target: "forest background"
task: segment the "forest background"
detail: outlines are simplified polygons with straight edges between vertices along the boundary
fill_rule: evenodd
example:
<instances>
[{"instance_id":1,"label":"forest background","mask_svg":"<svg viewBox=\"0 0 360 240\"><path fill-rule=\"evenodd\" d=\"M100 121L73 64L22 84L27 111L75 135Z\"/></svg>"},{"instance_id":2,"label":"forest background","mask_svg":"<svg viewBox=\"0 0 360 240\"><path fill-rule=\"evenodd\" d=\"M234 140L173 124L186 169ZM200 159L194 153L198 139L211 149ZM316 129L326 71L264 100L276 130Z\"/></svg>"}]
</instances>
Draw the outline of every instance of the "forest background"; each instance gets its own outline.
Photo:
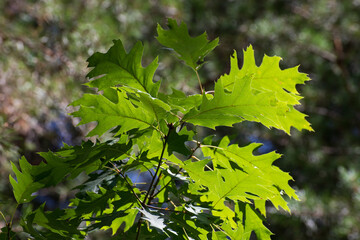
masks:
<instances>
[{"instance_id":1,"label":"forest background","mask_svg":"<svg viewBox=\"0 0 360 240\"><path fill-rule=\"evenodd\" d=\"M41 161L35 152L60 149L62 143L79 144L92 125L76 127L77 122L66 114L71 111L68 104L90 90L82 85L86 79L86 59L96 51L106 51L115 39L121 39L128 50L139 39L145 44L144 60L143 65L147 65L158 54L163 62L156 74L166 88L175 87L189 94L197 92L197 82L190 68L175 64L176 59L157 43L154 37L157 23L165 24L168 17L184 21L188 24L191 34L199 36L205 29L211 39L220 36L220 44L209 57L210 62L200 72L205 88L211 89L215 80L224 72L229 70L229 57L235 49L240 51L251 43L260 60L263 54L280 56L285 60L281 68L293 67L300 64L300 71L308 73L313 80L299 89L303 97L301 111L306 113L315 133L293 131L291 138L282 132L250 123L243 123L232 128L224 127L218 129L220 134L232 136L237 143L244 145L252 141L260 142L265 145L258 150L263 153L275 150L285 155L275 164L285 171L290 172L295 181L292 185L297 190L302 202L290 202L291 214L274 211L267 218L270 229L277 235L273 239L317 239L348 240L360 238L360 101L359 93L360 81L360 0L328 0L310 1L268 0L250 1L218 0L214 1L196 0L154 0L150 1L132 0L77 0L1 0L0 6L0 210L9 218L14 211L15 204L8 178L11 169L10 162L17 162L20 156L25 155L34 165ZM71 182L40 193L34 203L39 205L45 201L48 209L66 206L68 197L72 195ZM15 222L21 214L20 208L15 215ZM1 219L0 229L4 224Z\"/></svg>"}]
</instances>

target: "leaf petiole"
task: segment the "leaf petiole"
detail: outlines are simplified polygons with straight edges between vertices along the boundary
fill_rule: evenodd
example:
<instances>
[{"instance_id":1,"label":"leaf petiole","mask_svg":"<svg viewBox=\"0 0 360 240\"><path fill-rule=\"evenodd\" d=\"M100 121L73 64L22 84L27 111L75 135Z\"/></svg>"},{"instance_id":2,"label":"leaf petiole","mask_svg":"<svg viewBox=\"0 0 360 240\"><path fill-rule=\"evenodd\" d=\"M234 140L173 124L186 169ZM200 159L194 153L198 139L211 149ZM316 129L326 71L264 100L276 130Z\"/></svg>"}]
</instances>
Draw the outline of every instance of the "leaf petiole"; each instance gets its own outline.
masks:
<instances>
[{"instance_id":1,"label":"leaf petiole","mask_svg":"<svg viewBox=\"0 0 360 240\"><path fill-rule=\"evenodd\" d=\"M6 225L7 223L7 221L3 213L2 212L1 210L0 213L0 214L3 218L5 222Z\"/></svg>"},{"instance_id":2,"label":"leaf petiole","mask_svg":"<svg viewBox=\"0 0 360 240\"><path fill-rule=\"evenodd\" d=\"M195 72L197 76L198 81L201 92L202 95L204 91L202 85L200 78L200 77L197 70L195 70Z\"/></svg>"}]
</instances>

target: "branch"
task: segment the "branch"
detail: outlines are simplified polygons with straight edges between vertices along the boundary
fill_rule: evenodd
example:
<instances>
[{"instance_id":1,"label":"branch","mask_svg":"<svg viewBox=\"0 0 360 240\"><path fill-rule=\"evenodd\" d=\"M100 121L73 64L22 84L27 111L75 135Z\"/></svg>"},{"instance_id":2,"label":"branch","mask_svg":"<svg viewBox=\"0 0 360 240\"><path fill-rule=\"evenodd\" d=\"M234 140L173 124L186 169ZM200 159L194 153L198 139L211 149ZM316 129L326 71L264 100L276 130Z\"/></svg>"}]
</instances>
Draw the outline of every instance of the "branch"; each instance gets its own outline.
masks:
<instances>
[{"instance_id":1,"label":"branch","mask_svg":"<svg viewBox=\"0 0 360 240\"><path fill-rule=\"evenodd\" d=\"M144 199L143 203L146 207L146 201L148 200L149 194L152 188L156 177L159 171L161 166L164 153L170 132L173 128L173 125L171 124L168 125L169 129L167 135L164 137L163 148L160 156L158 165L149 187ZM144 215L141 213L141 216L138 222L137 227L137 231L136 240L138 240L140 235L142 221L141 217ZM160 172L159 179L161 175L161 173ZM157 183L156 185L155 183L155 189L156 187Z\"/></svg>"},{"instance_id":2,"label":"branch","mask_svg":"<svg viewBox=\"0 0 360 240\"><path fill-rule=\"evenodd\" d=\"M139 239L141 227L142 221L141 217L144 215L142 213L141 216L138 222L137 227L137 231L136 240L138 240Z\"/></svg>"},{"instance_id":3,"label":"branch","mask_svg":"<svg viewBox=\"0 0 360 240\"><path fill-rule=\"evenodd\" d=\"M162 208L149 205L146 205L146 207L151 208L157 210L164 211L168 211L178 213L186 213L185 209L184 211L179 211L171 209L166 208Z\"/></svg>"},{"instance_id":4,"label":"branch","mask_svg":"<svg viewBox=\"0 0 360 240\"><path fill-rule=\"evenodd\" d=\"M169 129L168 132L164 139L162 151L160 156L158 165L155 172L154 177L153 177L147 192L146 194L143 202L146 204L146 200L147 201L151 191L153 192L152 189L156 187L161 176L161 172L159 175L155 184L154 183L156 177L159 172L162 162L163 156L165 151L166 145L168 141L168 138L172 129L173 129L173 125L171 124L168 125Z\"/></svg>"},{"instance_id":5,"label":"branch","mask_svg":"<svg viewBox=\"0 0 360 240\"><path fill-rule=\"evenodd\" d=\"M191 158L197 161L203 161L194 156L191 157ZM206 165L204 166L211 171L215 171L209 167L210 166Z\"/></svg>"},{"instance_id":6,"label":"branch","mask_svg":"<svg viewBox=\"0 0 360 240\"><path fill-rule=\"evenodd\" d=\"M142 207L146 206L145 205L137 195L134 190L132 186L127 179L127 176L120 171L111 161L110 164L112 164L115 169L111 169L114 171L118 174L122 176L125 180L133 194Z\"/></svg>"},{"instance_id":7,"label":"branch","mask_svg":"<svg viewBox=\"0 0 360 240\"><path fill-rule=\"evenodd\" d=\"M167 184L162 187L156 194L154 194L155 188L153 191L150 198L149 197L149 202L151 202L151 200L155 198L155 196L161 192L163 190L170 184L171 180L167 183ZM191 153L188 159L193 158L194 153L197 149L201 147L201 146L200 142L197 142L197 147L191 150ZM180 168L175 175L175 176L181 172L182 168ZM160 175L158 180L159 182L160 177ZM156 184L157 185L158 181Z\"/></svg>"},{"instance_id":8,"label":"branch","mask_svg":"<svg viewBox=\"0 0 360 240\"><path fill-rule=\"evenodd\" d=\"M153 199L162 191L171 183L171 180L169 180L169 182L162 187L157 193L151 195L151 198L150 196L149 201L151 201ZM179 174L182 169L181 167L174 176L174 177L178 174Z\"/></svg>"},{"instance_id":9,"label":"branch","mask_svg":"<svg viewBox=\"0 0 360 240\"><path fill-rule=\"evenodd\" d=\"M148 167L144 166L146 165L144 164L141 165L148 171L152 178L153 177L154 177L153 173L151 171Z\"/></svg>"}]
</instances>

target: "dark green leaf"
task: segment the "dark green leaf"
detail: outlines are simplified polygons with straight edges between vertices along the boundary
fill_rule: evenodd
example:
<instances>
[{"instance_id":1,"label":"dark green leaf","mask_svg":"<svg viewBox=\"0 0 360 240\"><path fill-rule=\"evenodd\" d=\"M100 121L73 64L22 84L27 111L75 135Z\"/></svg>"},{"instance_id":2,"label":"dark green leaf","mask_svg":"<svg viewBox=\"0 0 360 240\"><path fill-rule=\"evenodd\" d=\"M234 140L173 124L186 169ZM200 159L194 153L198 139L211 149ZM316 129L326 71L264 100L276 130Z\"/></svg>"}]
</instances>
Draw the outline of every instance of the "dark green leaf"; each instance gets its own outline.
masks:
<instances>
[{"instance_id":1,"label":"dark green leaf","mask_svg":"<svg viewBox=\"0 0 360 240\"><path fill-rule=\"evenodd\" d=\"M6 226L6 227L1 228L0 231L1 229L0 236L0 240L10 240L15 239L16 233L11 230L11 229Z\"/></svg>"},{"instance_id":2,"label":"dark green leaf","mask_svg":"<svg viewBox=\"0 0 360 240\"><path fill-rule=\"evenodd\" d=\"M57 210L50 212L44 212L44 205L43 205L32 213L28 215L23 220L22 225L25 231L29 233L37 239L83 239L85 234L78 230L78 228L81 222L80 218L66 219L61 218L65 215L65 210ZM34 223L42 227L42 228L38 230L34 228Z\"/></svg>"},{"instance_id":3,"label":"dark green leaf","mask_svg":"<svg viewBox=\"0 0 360 240\"><path fill-rule=\"evenodd\" d=\"M36 182L31 174L32 171L35 166L33 166L24 158L26 157L22 157L19 161L22 172L20 172L17 168L14 163L10 163L12 164L12 169L16 176L16 179L11 176L9 176L11 185L12 185L15 198L18 203L19 204L29 202L36 197L32 195L32 194L42 187L44 187L44 183Z\"/></svg>"},{"instance_id":4,"label":"dark green leaf","mask_svg":"<svg viewBox=\"0 0 360 240\"><path fill-rule=\"evenodd\" d=\"M174 152L176 152L185 155L183 156L187 156L190 154L190 150L185 146L185 142L190 141L191 141L194 134L192 131L187 131L185 126L178 134L176 131L171 131L168 137L168 148L167 146L168 154L170 155Z\"/></svg>"},{"instance_id":5,"label":"dark green leaf","mask_svg":"<svg viewBox=\"0 0 360 240\"><path fill-rule=\"evenodd\" d=\"M174 19L168 19L168 25L169 29L165 30L158 24L157 31L158 35L157 40L163 45L172 49L179 54L179 58L185 62L189 66L195 70L199 69L203 63L205 56L215 48L218 44L219 40L218 38L210 42L207 39L207 34L205 33L199 36L193 38L189 35L187 27L183 21L180 25L180 27Z\"/></svg>"}]
</instances>

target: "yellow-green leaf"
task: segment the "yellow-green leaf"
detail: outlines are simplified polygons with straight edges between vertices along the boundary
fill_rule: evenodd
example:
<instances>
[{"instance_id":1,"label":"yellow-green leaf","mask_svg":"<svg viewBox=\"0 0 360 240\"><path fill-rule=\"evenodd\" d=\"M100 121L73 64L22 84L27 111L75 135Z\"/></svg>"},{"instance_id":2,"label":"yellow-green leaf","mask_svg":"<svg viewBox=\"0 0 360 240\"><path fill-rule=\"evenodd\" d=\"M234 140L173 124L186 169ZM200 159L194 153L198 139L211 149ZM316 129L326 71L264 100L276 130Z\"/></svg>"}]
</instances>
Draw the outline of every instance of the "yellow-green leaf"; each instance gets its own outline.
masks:
<instances>
[{"instance_id":1,"label":"yellow-green leaf","mask_svg":"<svg viewBox=\"0 0 360 240\"><path fill-rule=\"evenodd\" d=\"M303 129L312 130L309 123L305 119L306 115L295 109L294 105L298 104L299 97L290 86L291 84L284 90L279 86L279 82L274 80L270 74L268 78L264 78L264 74L259 78L251 62L255 64L254 59L245 65L240 71L237 65L236 51L231 61L231 70L229 74L221 77L215 84L215 89L214 96L211 100L204 95L202 103L199 107L195 107L184 116L183 121L189 122L198 125L208 127L213 129L217 126L231 126L236 123L241 122L245 120L250 121L259 122L269 128L274 127L284 131L290 135L291 126L299 130ZM281 74L283 81L293 76L293 70ZM267 57L265 67L273 66ZM278 63L277 57L274 61ZM268 83L261 83L266 80ZM305 77L301 80L305 81ZM273 71L268 71L273 74Z\"/></svg>"}]
</instances>

